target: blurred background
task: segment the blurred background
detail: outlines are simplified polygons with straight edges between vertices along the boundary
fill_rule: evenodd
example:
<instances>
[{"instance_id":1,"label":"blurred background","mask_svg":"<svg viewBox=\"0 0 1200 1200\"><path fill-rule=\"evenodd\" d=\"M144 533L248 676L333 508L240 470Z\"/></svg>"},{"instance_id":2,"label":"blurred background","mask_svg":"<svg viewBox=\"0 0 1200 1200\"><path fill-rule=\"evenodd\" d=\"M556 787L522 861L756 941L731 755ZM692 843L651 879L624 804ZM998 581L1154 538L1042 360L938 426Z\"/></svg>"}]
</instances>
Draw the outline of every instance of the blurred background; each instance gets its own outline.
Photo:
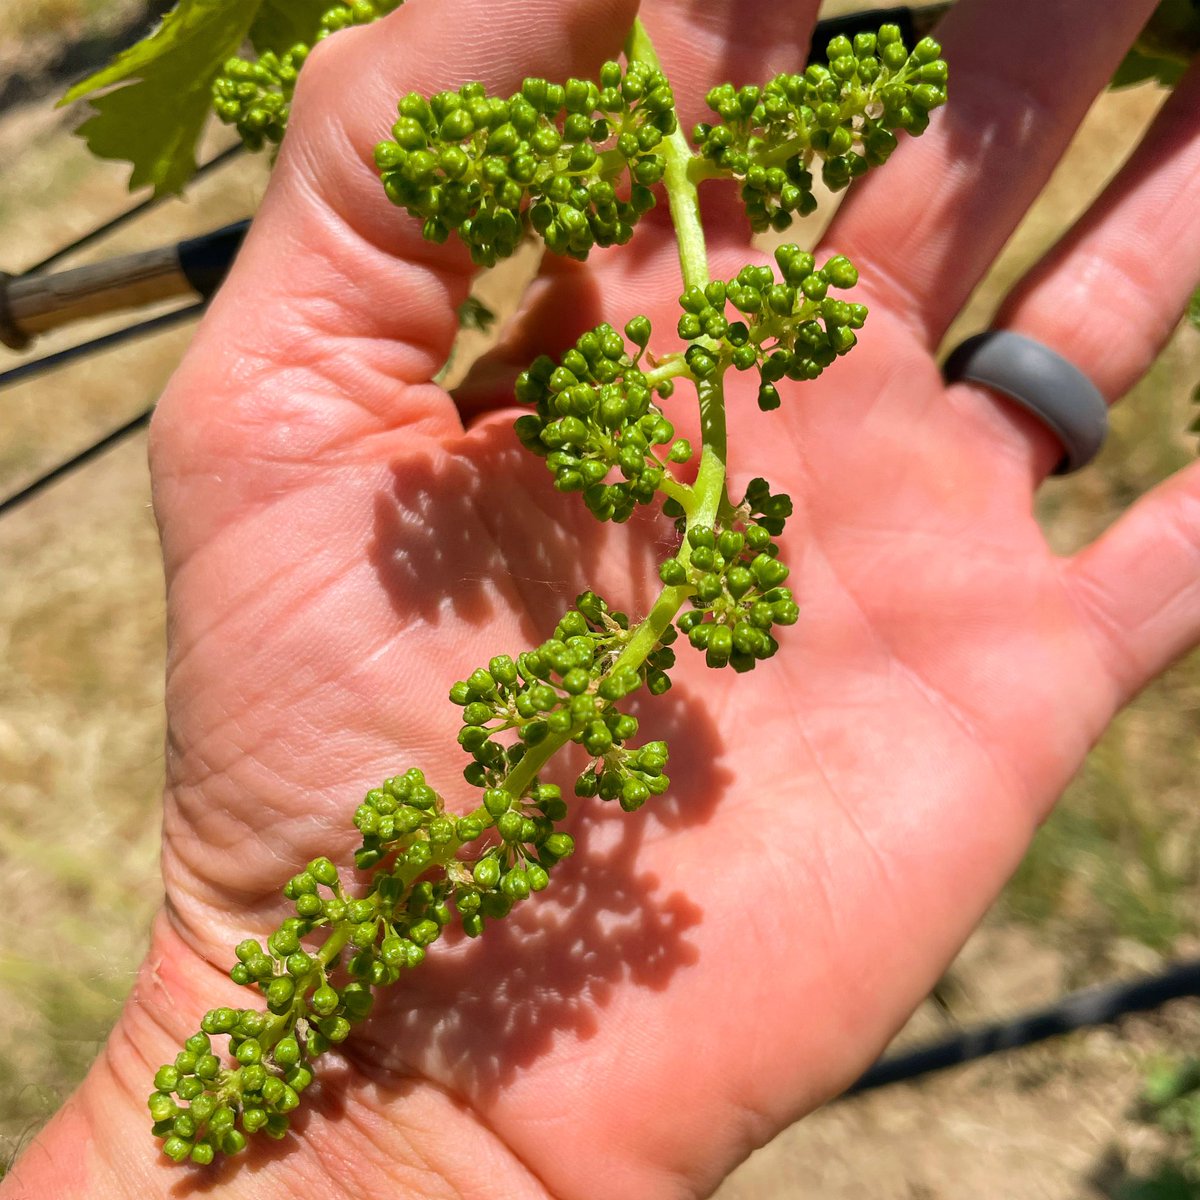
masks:
<instances>
[{"instance_id":1,"label":"blurred background","mask_svg":"<svg viewBox=\"0 0 1200 1200\"><path fill-rule=\"evenodd\" d=\"M0 952L0 1171L84 1074L131 984L160 895L157 860L162 762L163 596L157 541L150 505L143 434L0 519L0 877L4 884ZM1146 1117L1138 1098L1159 1064L1200 1051L1200 1004L1181 1000L1156 1012L831 1105L758 1153L722 1187L719 1200L781 1200L785 1197L945 1200L970 1195L1006 1200L1185 1200L1200 1193L1185 1173L1188 1134ZM1200 823L1197 740L1200 731L1200 656L1193 655L1146 692L1099 745L997 907L900 1038L908 1046L1027 1010L1083 985L1133 977L1200 952ZM126 166L95 161L71 132L81 113L53 107L67 84L143 33L159 8L140 0L1 0L0 34L0 268L16 274L129 205ZM1190 397L1200 379L1200 334L1182 326L1146 379L1114 414L1114 432L1099 463L1076 478L1048 483L1039 496L1039 515L1054 546L1065 553L1091 540L1142 493L1195 457ZM187 343L188 325L0 392L0 498L152 404ZM1136 142L1164 95L1144 85L1100 97L1054 179L948 341L984 326L1004 290L1082 211ZM203 232L252 213L265 183L265 163L245 157L65 264L74 266ZM56 350L124 323L100 319L45 338L37 350ZM0 348L0 372L29 358ZM206 155L229 143L215 134ZM822 11L864 7L849 0Z\"/></svg>"}]
</instances>

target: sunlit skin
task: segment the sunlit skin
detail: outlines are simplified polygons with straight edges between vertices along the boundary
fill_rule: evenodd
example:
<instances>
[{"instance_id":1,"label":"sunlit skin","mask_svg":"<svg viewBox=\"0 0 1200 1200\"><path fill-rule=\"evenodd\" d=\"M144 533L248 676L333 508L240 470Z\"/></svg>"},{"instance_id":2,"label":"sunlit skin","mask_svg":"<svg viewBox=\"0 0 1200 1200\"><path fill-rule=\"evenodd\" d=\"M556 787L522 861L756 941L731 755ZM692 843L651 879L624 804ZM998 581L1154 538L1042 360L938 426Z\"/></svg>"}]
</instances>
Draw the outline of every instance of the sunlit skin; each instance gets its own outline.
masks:
<instances>
[{"instance_id":1,"label":"sunlit skin","mask_svg":"<svg viewBox=\"0 0 1200 1200\"><path fill-rule=\"evenodd\" d=\"M151 437L155 506L162 529L169 603L165 906L132 999L92 1074L0 1188L3 1197L298 1196L677 1198L708 1195L750 1150L842 1089L882 1050L976 925L1090 747L1123 703L1200 637L1200 470L1187 470L1144 499L1099 541L1071 559L1053 556L1031 515L1032 493L1060 453L1052 438L986 391L942 385L934 356L940 337L1048 176L1082 115L1155 5L1147 0L963 0L939 35L952 68L951 99L926 135L853 190L819 253L853 258L871 314L857 350L764 416L738 387L730 395L731 491L760 473L797 503L782 546L802 615L776 657L748 676L711 671L682 643L672 692L640 703L644 733L670 741L672 790L634 816L583 801L570 822L579 847L545 892L474 943L441 943L326 1064L287 1137L203 1172L173 1167L150 1136L145 1101L153 1074L211 1006L254 1002L226 978L233 944L279 923L281 884L317 853L345 863L358 839L349 818L366 787L415 764L458 806L470 804L448 686L493 655L538 643L585 585L639 615L653 597L671 530L648 519L602 527L515 442L505 364L561 348L589 326L646 312L672 349L680 269L665 212L642 224L631 246L548 269L527 300L527 313L463 408L430 381L448 354L472 271L460 246L433 247L384 197L369 161L399 95L480 80L505 95L526 75L588 75L619 50L636 8L626 0L415 0L390 18L326 41L306 66L287 143L245 249L158 408ZM1071 356L1114 401L1146 370L1200 276L1200 78L1193 70L1125 171L1067 240L1019 286L998 321ZM642 11L690 128L712 83L757 81L802 62L817 4L802 0L790 26L766 0L648 0ZM713 277L728 278L755 255L730 195L703 191ZM690 392L680 387L669 412L687 430Z\"/></svg>"}]
</instances>

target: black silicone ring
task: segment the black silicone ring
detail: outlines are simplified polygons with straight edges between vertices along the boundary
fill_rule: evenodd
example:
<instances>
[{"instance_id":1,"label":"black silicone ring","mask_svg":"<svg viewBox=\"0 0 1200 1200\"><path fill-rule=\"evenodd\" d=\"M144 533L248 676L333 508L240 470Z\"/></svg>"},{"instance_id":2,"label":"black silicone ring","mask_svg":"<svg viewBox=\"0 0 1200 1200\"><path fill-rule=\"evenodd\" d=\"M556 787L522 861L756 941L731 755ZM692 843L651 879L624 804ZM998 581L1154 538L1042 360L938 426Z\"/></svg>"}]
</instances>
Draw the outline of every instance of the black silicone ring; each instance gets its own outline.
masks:
<instances>
[{"instance_id":1,"label":"black silicone ring","mask_svg":"<svg viewBox=\"0 0 1200 1200\"><path fill-rule=\"evenodd\" d=\"M1062 443L1065 453L1054 474L1067 474L1081 469L1095 458L1105 439L1108 423L1105 399L1087 376L1066 359L1038 341L1015 332L992 330L968 338L949 355L942 369L946 382L970 381L996 390L1038 418Z\"/></svg>"}]
</instances>

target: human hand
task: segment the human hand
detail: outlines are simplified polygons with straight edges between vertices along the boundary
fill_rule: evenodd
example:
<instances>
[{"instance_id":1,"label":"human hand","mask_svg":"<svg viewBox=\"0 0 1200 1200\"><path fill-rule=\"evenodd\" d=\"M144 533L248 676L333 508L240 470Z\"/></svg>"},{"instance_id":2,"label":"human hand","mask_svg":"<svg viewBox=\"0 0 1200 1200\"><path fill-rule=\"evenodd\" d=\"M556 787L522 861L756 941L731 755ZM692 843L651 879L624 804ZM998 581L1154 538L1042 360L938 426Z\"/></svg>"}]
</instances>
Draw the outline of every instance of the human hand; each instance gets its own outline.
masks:
<instances>
[{"instance_id":1,"label":"human hand","mask_svg":"<svg viewBox=\"0 0 1200 1200\"><path fill-rule=\"evenodd\" d=\"M942 36L954 75L951 104L927 134L854 190L820 253L851 256L872 314L855 353L765 417L735 391L729 404L735 480L762 473L797 502L783 545L802 615L779 656L749 677L714 676L682 646L672 694L643 705L644 728L672 742L672 791L631 819L582 803L578 847L547 893L476 943L442 948L381 1003L295 1121L301 1142L222 1167L217 1186L268 1198L319 1181L334 1194L703 1196L751 1149L849 1083L883 1046L936 979L1020 858L1034 830L1117 708L1200 635L1196 471L1167 484L1077 558L1054 558L1031 517L1031 492L1058 457L1052 438L986 392L942 386L932 351L1032 198L1154 3L962 2ZM480 79L502 93L528 74L589 74L618 50L635 10L619 0L491 5L486 29L465 0L440 0L331 39L307 65L289 139L249 242L157 413L151 450L169 587L167 907L132 1003L89 1082L7 1182L14 1195L45 1195L67 1136L95 1138L74 1194L157 1194L178 1183L144 1129L149 1076L209 1006L240 1001L224 974L233 944L278 923L278 887L316 853L344 860L357 840L348 812L364 789L413 764L449 790L462 764L446 688L478 663L537 641L585 585L637 613L648 607L665 530L646 522L600 527L513 441L509 392L474 388L468 422L431 378L447 355L471 271L457 247L432 248L384 199L368 157L399 95ZM1177 202L1200 178L1200 81L1178 92L1136 160L1068 241L1019 289L1000 320L1076 360L1112 400L1140 376L1180 311L1200 263L1200 205ZM508 349L556 351L587 327L645 311L661 330L674 324L679 283L674 243L663 213L640 226L632 248L547 272ZM802 62L814 4L782 35L771 6L657 2L644 11L690 129L709 84L764 78ZM706 194L712 275L728 278L751 256L743 221Z\"/></svg>"}]
</instances>

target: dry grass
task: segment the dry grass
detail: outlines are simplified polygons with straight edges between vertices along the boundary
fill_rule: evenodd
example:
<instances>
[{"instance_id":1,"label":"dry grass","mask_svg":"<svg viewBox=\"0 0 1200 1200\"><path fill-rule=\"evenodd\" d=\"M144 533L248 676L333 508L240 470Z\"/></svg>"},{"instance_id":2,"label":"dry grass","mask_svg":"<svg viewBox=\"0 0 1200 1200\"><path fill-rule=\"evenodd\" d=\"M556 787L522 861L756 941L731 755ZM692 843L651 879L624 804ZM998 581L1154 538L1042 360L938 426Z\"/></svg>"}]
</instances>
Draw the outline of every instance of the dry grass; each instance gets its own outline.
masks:
<instances>
[{"instance_id":1,"label":"dry grass","mask_svg":"<svg viewBox=\"0 0 1200 1200\"><path fill-rule=\"evenodd\" d=\"M148 8L145 0L8 0L0 11L0 41L38 39L51 36L61 39L77 39L106 32L133 13Z\"/></svg>"},{"instance_id":2,"label":"dry grass","mask_svg":"<svg viewBox=\"0 0 1200 1200\"><path fill-rule=\"evenodd\" d=\"M0 523L0 660L0 859L6 883L6 919L0 931L0 1159L59 1102L85 1068L128 988L159 893L156 859L161 761L162 584L140 439ZM1193 780L1200 720L1200 662L1193 657L1158 682L1113 728L1051 822L996 913L950 974L951 1019L1003 1016L1081 981L1142 968L1193 943L1197 930L1200 827ZM1111 1146L1136 1160L1142 1135L1124 1118L1148 1055L1196 1041L1200 1018L1186 1009L1132 1026L1126 1039L1102 1032L971 1068L923 1087L888 1092L831 1109L780 1138L728 1181L721 1200L761 1200L808 1195L936 1200L970 1194L999 1198L1103 1196ZM1044 489L1040 510L1050 537L1064 551L1096 535L1136 497L1193 455L1184 437L1189 386L1200 377L1200 337L1182 332L1116 417L1114 436L1099 467ZM0 493L152 402L187 339L183 330L4 394L0 412ZM124 204L120 169L90 161L55 115L33 110L0 124L0 254L17 270ZM1100 185L1155 107L1152 93L1105 97L1063 168L965 318L964 327L982 325L1003 289L1058 233ZM252 167L219 177L103 248L104 254L212 227L252 210L261 179ZM47 0L0 10L0 41L22 20L91 10L85 0ZM946 1015L926 1005L907 1036L922 1038L945 1027Z\"/></svg>"},{"instance_id":3,"label":"dry grass","mask_svg":"<svg viewBox=\"0 0 1200 1200\"><path fill-rule=\"evenodd\" d=\"M0 556L6 585L0 593L0 858L6 880L6 919L0 926L0 1001L11 1016L0 1029L0 1163L56 1106L83 1073L119 1009L145 945L149 921L162 893L157 868L163 727L161 680L164 636L161 567L149 497L144 438L137 438L0 523ZM127 346L5 393L0 411L0 495L152 404L187 342L186 329ZM16 271L130 204L120 167L94 162L68 130L68 119L46 108L31 109L0 123L0 153L14 165L0 179L0 227L6 267ZM249 161L202 184L187 203L171 202L84 258L146 247L217 226L253 212L261 186L261 165ZM105 330L111 320L55 335L36 348L46 352Z\"/></svg>"}]
</instances>

